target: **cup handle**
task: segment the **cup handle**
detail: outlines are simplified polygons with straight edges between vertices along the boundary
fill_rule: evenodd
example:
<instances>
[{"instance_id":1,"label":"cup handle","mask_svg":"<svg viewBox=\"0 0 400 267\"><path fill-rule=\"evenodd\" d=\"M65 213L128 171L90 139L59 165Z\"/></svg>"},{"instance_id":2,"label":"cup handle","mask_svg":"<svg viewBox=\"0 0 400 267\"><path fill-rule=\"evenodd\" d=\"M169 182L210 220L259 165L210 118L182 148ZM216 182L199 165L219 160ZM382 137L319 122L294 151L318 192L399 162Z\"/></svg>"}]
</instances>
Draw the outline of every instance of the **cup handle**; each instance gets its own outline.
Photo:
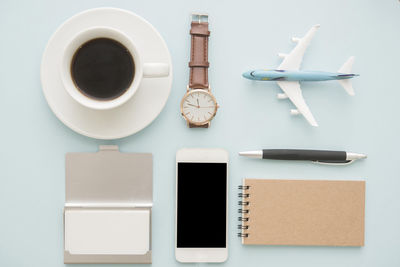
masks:
<instances>
[{"instance_id":1,"label":"cup handle","mask_svg":"<svg viewBox=\"0 0 400 267\"><path fill-rule=\"evenodd\" d=\"M144 78L148 78L165 77L169 75L169 65L164 63L144 63L143 66L143 76Z\"/></svg>"}]
</instances>

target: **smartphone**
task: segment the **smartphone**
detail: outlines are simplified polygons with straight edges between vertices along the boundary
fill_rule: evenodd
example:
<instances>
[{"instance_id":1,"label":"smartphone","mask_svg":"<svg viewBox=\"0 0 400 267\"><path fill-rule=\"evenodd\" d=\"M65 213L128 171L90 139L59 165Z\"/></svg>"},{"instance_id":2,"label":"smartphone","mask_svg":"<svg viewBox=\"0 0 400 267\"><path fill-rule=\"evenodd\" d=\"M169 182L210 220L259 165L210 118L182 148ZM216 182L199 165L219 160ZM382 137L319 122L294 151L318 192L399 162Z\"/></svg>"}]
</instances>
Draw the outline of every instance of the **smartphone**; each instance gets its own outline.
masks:
<instances>
[{"instance_id":1,"label":"smartphone","mask_svg":"<svg viewBox=\"0 0 400 267\"><path fill-rule=\"evenodd\" d=\"M227 237L228 224L227 226L228 198L228 153L222 149L194 149L182 149L177 152L176 157L176 209L175 252L176 260L180 262L225 262L228 256Z\"/></svg>"}]
</instances>

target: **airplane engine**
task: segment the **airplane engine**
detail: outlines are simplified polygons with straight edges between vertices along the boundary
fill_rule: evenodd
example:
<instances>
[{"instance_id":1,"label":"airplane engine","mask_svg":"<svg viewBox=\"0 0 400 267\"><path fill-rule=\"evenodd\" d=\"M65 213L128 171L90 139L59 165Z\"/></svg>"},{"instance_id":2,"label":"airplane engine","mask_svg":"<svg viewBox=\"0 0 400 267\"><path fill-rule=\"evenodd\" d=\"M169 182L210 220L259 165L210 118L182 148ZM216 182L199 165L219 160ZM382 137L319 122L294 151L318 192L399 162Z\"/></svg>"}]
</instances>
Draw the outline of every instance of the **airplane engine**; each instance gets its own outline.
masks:
<instances>
[{"instance_id":1,"label":"airplane engine","mask_svg":"<svg viewBox=\"0 0 400 267\"><path fill-rule=\"evenodd\" d=\"M281 100L282 99L286 99L289 97L284 93L278 93L277 96L277 98Z\"/></svg>"},{"instance_id":2,"label":"airplane engine","mask_svg":"<svg viewBox=\"0 0 400 267\"><path fill-rule=\"evenodd\" d=\"M284 58L288 55L283 53L282 53L278 53L278 55L280 58Z\"/></svg>"},{"instance_id":3,"label":"airplane engine","mask_svg":"<svg viewBox=\"0 0 400 267\"><path fill-rule=\"evenodd\" d=\"M292 37L292 41L296 43L300 42L301 38L296 37Z\"/></svg>"},{"instance_id":4,"label":"airplane engine","mask_svg":"<svg viewBox=\"0 0 400 267\"><path fill-rule=\"evenodd\" d=\"M300 112L296 109L291 109L290 111L291 115L300 115Z\"/></svg>"}]
</instances>

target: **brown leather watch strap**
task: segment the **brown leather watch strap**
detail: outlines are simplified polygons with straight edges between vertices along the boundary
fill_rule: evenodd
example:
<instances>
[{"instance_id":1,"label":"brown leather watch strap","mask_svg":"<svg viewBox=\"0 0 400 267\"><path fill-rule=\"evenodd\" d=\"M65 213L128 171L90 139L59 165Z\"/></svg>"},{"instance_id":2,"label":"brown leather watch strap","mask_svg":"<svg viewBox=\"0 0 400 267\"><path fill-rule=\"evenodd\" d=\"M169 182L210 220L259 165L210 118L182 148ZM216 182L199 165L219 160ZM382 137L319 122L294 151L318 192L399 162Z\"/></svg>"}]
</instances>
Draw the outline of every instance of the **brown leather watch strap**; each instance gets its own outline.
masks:
<instances>
[{"instance_id":1,"label":"brown leather watch strap","mask_svg":"<svg viewBox=\"0 0 400 267\"><path fill-rule=\"evenodd\" d=\"M190 69L190 73L189 88L204 89L209 89L208 76L208 69L209 65L208 58L208 40L210 33L208 29L208 22L200 22L193 21L191 24L191 28L190 32L191 36L191 53L189 65Z\"/></svg>"},{"instance_id":2,"label":"brown leather watch strap","mask_svg":"<svg viewBox=\"0 0 400 267\"><path fill-rule=\"evenodd\" d=\"M202 125L198 125L190 123L188 123L189 128L209 128L209 123L204 124Z\"/></svg>"}]
</instances>

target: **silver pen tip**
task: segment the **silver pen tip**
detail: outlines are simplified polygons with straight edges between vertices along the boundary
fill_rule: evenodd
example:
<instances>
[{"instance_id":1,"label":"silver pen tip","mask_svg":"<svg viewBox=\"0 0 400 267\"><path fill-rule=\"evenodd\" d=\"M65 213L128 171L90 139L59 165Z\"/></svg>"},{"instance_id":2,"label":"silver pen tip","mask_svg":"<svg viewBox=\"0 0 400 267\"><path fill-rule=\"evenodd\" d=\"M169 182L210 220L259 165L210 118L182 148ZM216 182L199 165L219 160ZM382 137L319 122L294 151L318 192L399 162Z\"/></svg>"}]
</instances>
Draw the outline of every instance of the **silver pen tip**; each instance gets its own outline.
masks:
<instances>
[{"instance_id":1,"label":"silver pen tip","mask_svg":"<svg viewBox=\"0 0 400 267\"><path fill-rule=\"evenodd\" d=\"M239 152L240 157L241 156L244 156L254 158L262 158L262 152L261 150L259 151L249 151Z\"/></svg>"},{"instance_id":2,"label":"silver pen tip","mask_svg":"<svg viewBox=\"0 0 400 267\"><path fill-rule=\"evenodd\" d=\"M367 158L367 155L359 153L353 153L355 156L356 157L359 159L363 159Z\"/></svg>"},{"instance_id":3,"label":"silver pen tip","mask_svg":"<svg viewBox=\"0 0 400 267\"><path fill-rule=\"evenodd\" d=\"M367 155L359 153L354 153L350 152L348 153L347 154L347 160L352 160L363 159L367 158Z\"/></svg>"}]
</instances>

